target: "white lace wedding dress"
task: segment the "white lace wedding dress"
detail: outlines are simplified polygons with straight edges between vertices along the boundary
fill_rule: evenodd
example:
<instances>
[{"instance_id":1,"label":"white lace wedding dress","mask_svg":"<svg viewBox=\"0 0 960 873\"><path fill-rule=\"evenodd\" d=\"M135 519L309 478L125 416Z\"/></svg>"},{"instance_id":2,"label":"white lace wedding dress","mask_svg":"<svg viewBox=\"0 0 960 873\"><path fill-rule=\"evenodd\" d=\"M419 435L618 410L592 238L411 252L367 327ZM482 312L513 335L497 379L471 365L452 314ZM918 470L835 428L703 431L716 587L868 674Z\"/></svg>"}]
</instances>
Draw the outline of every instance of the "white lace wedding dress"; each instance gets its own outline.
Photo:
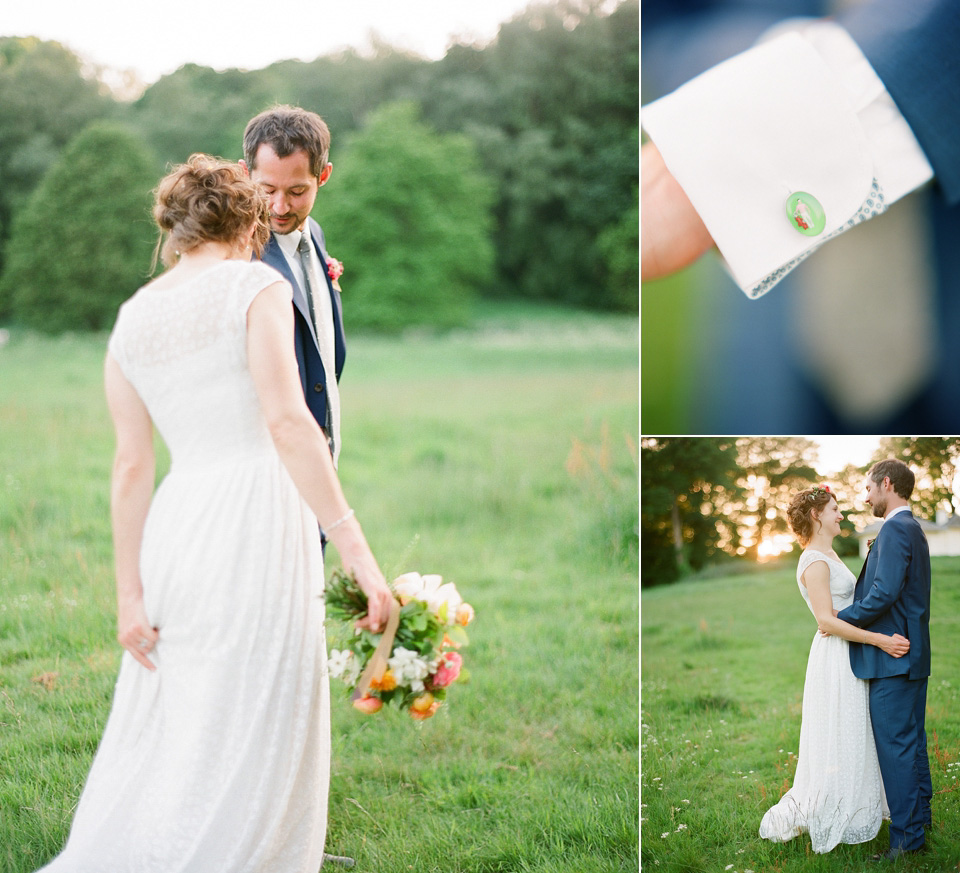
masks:
<instances>
[{"instance_id":1,"label":"white lace wedding dress","mask_svg":"<svg viewBox=\"0 0 960 873\"><path fill-rule=\"evenodd\" d=\"M67 845L44 873L315 873L321 866L326 823L329 764L329 697L323 629L323 570L317 522L279 459L261 413L246 360L246 312L257 293L280 276L264 264L227 261L178 286L141 289L122 307L108 347L146 404L172 455L171 469L155 494L145 529L141 565L147 616L160 629L152 673L124 653L111 713L77 809Z\"/></svg>"},{"instance_id":2,"label":"white lace wedding dress","mask_svg":"<svg viewBox=\"0 0 960 873\"><path fill-rule=\"evenodd\" d=\"M811 645L804 686L797 768L792 788L763 816L759 836L776 842L787 841L805 832L809 833L814 853L827 853L840 843L861 843L874 839L887 812L869 711L869 684L853 676L848 655L848 642L837 636L825 637L816 632ZM856 578L842 562L809 548L801 554L796 576L803 598L810 607L808 591L800 580L805 569L819 560L827 564L830 574L830 589L835 610L852 604Z\"/></svg>"}]
</instances>

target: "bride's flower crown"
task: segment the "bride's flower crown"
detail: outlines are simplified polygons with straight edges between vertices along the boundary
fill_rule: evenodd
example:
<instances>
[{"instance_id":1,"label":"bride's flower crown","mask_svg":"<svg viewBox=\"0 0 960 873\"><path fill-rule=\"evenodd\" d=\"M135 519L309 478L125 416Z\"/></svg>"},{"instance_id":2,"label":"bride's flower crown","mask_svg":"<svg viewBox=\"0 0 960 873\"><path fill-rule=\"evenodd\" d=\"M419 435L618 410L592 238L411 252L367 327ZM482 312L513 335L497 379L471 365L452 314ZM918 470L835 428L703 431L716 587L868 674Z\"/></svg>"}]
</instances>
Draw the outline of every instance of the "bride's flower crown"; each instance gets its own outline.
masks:
<instances>
[{"instance_id":1,"label":"bride's flower crown","mask_svg":"<svg viewBox=\"0 0 960 873\"><path fill-rule=\"evenodd\" d=\"M813 487L809 496L809 501L814 501L826 494L832 494L830 487L828 485L818 486Z\"/></svg>"}]
</instances>

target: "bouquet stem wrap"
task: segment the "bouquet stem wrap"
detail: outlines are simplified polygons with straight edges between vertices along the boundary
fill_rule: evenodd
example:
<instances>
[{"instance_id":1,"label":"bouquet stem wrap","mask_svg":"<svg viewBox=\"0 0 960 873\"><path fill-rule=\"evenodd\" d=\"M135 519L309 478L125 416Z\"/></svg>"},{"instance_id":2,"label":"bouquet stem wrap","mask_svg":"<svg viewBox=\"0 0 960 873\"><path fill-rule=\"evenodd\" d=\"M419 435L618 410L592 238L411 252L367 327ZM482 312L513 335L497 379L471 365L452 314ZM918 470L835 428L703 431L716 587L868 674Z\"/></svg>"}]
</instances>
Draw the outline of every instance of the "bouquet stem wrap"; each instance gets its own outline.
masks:
<instances>
[{"instance_id":1,"label":"bouquet stem wrap","mask_svg":"<svg viewBox=\"0 0 960 873\"><path fill-rule=\"evenodd\" d=\"M390 603L390 610L388 620L379 643L361 675L355 690L350 696L351 701L356 701L365 696L372 681L381 679L387 668L387 662L392 650L393 641L399 624L400 614L400 605L394 597Z\"/></svg>"}]
</instances>

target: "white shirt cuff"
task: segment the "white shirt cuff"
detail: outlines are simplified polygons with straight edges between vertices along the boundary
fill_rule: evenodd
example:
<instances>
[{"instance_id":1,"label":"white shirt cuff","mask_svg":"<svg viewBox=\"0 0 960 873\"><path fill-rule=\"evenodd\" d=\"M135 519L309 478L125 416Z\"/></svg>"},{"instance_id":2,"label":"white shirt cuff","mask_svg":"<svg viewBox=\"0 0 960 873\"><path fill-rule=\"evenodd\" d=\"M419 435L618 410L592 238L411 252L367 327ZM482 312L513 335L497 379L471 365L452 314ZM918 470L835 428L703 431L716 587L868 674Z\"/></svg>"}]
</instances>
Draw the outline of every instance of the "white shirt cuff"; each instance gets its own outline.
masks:
<instances>
[{"instance_id":1,"label":"white shirt cuff","mask_svg":"<svg viewBox=\"0 0 960 873\"><path fill-rule=\"evenodd\" d=\"M892 203L931 179L934 173L911 130L861 50L841 26L824 20L795 19L779 26L754 47L718 65L641 110L641 123L708 228L734 279L749 297L761 296L826 240L882 212ZM813 196L822 207L826 222L821 232L811 237L800 232L788 214L786 201L797 191Z\"/></svg>"}]
</instances>

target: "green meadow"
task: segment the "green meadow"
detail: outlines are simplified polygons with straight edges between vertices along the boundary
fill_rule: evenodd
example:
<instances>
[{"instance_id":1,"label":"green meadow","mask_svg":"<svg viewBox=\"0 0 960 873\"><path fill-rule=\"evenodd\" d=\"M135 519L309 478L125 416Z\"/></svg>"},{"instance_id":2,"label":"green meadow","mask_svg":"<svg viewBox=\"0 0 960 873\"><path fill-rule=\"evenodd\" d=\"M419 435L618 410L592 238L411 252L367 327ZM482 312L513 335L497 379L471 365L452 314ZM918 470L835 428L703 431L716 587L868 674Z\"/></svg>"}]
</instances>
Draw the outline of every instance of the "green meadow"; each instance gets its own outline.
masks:
<instances>
[{"instance_id":1,"label":"green meadow","mask_svg":"<svg viewBox=\"0 0 960 873\"><path fill-rule=\"evenodd\" d=\"M343 381L344 431L340 473L347 493L388 576L410 569L444 575L477 610L464 656L470 679L451 688L445 708L424 724L388 708L371 718L352 710L341 686L333 682L333 748L328 851L358 858L357 871L443 873L636 871L639 859L639 768L637 525L638 336L636 319L521 306L495 306L482 310L475 329L441 335L426 332L394 338L352 337ZM105 335L47 338L15 330L0 351L0 872L25 873L42 865L61 847L110 706L120 655L115 629L108 486L113 444L101 386ZM168 462L161 446L159 477Z\"/></svg>"},{"instance_id":2,"label":"green meadow","mask_svg":"<svg viewBox=\"0 0 960 873\"><path fill-rule=\"evenodd\" d=\"M854 873L877 867L868 858L889 846L887 823L871 843L839 847L825 855L813 855L806 834L782 845L762 841L757 834L761 817L792 784L798 749L806 660L817 627L796 586L795 560L786 558L733 575L705 577L646 591L642 595L641 794L641 859L643 869L660 873L731 871L738 873ZM960 855L960 627L960 558L934 558L932 586L932 672L928 688L926 728L934 791L932 830L926 834L929 851L885 866L900 871L957 871ZM857 559L847 561L854 573L860 572Z\"/></svg>"}]
</instances>

